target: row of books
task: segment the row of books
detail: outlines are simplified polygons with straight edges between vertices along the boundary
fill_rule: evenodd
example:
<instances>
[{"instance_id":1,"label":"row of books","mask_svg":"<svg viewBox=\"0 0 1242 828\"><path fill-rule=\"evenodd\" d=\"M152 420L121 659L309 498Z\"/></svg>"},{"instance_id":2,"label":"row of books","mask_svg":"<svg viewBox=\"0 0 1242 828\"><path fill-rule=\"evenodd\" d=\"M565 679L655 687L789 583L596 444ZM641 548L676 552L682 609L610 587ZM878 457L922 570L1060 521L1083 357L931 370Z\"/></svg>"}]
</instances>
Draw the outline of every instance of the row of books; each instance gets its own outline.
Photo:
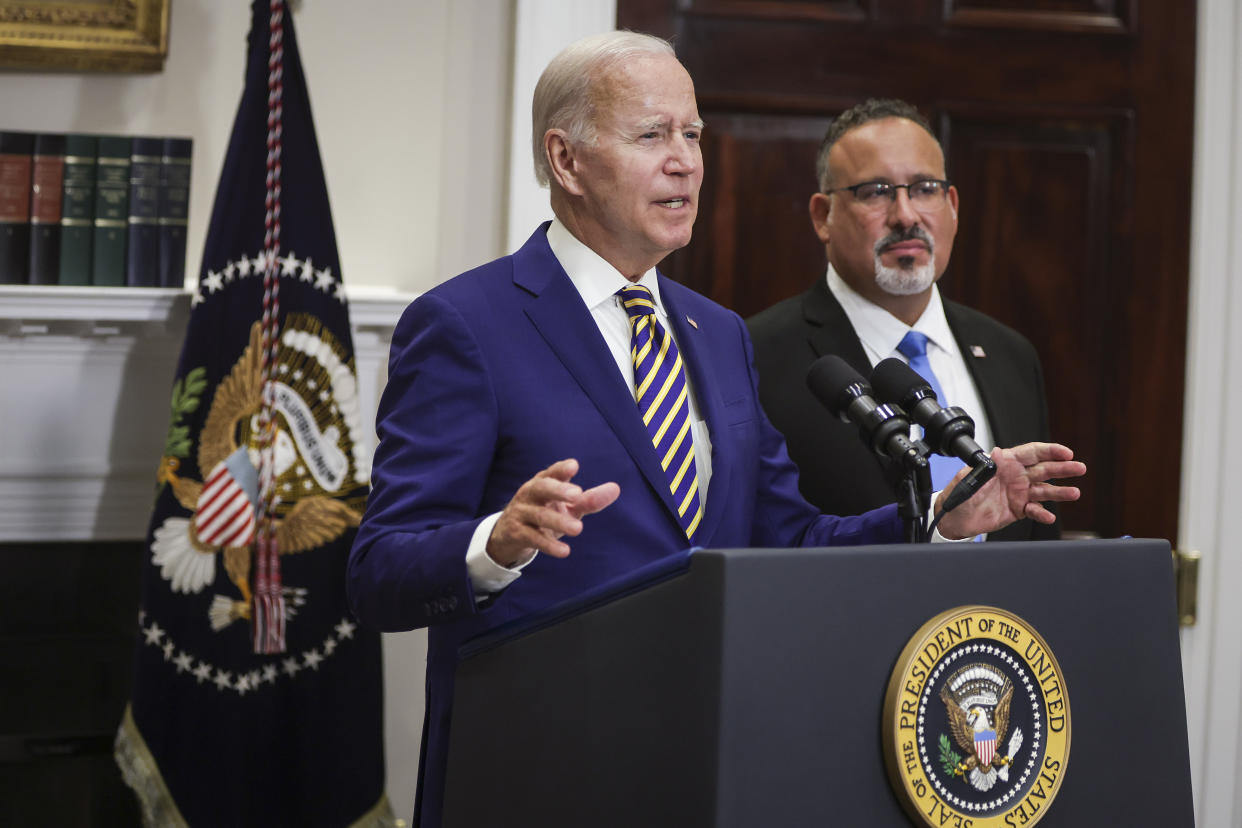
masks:
<instances>
[{"instance_id":1,"label":"row of books","mask_svg":"<svg viewBox=\"0 0 1242 828\"><path fill-rule=\"evenodd\" d=\"M192 140L185 138L59 134L0 131L0 284L84 285L182 288L184 281Z\"/></svg>"}]
</instances>

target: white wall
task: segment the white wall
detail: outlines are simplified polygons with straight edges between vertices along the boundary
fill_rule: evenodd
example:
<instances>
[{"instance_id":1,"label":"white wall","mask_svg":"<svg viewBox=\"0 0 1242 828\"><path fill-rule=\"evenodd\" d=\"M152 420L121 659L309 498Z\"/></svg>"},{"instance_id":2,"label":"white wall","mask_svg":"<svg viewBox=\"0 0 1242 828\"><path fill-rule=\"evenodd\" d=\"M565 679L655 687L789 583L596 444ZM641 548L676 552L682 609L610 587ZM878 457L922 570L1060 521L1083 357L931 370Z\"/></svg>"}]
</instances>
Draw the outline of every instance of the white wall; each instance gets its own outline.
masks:
<instances>
[{"instance_id":1,"label":"white wall","mask_svg":"<svg viewBox=\"0 0 1242 828\"><path fill-rule=\"evenodd\" d=\"M501 255L504 243L514 0L366 0L354 3L302 0L293 15L332 205L344 279L353 297L422 292L459 271ZM172 5L169 56L162 73L137 75L0 73L0 130L190 136L194 141L187 267L188 283L196 280L212 203L244 80L250 4L241 0L176 0ZM385 733L390 798L398 817L412 814L423 711L425 631L385 636ZM355 337L362 389L382 388L382 313L401 303L365 302L369 331Z\"/></svg>"},{"instance_id":2,"label":"white wall","mask_svg":"<svg viewBox=\"0 0 1242 828\"><path fill-rule=\"evenodd\" d=\"M1242 788L1237 782L1242 763L1242 653L1237 643L1242 635L1242 556L1237 545L1236 505L1242 495L1242 450L1236 440L1236 412L1242 404L1242 332L1236 326L1242 307L1239 234L1242 230L1242 166L1237 157L1242 128L1242 14L1235 0L1199 0L1192 239L1179 548L1200 551L1199 624L1183 633L1183 657L1197 825L1242 826Z\"/></svg>"},{"instance_id":3,"label":"white wall","mask_svg":"<svg viewBox=\"0 0 1242 828\"><path fill-rule=\"evenodd\" d=\"M479 264L503 252L504 170L508 113L511 0L367 0L355 3L303 0L294 17L332 204L344 278L352 290L423 291L470 264ZM8 73L0 83L0 129L193 136L194 140L187 278L196 279L213 196L242 89L251 7L241 0L177 0L172 4L169 55L163 73L144 75Z\"/></svg>"}]
</instances>

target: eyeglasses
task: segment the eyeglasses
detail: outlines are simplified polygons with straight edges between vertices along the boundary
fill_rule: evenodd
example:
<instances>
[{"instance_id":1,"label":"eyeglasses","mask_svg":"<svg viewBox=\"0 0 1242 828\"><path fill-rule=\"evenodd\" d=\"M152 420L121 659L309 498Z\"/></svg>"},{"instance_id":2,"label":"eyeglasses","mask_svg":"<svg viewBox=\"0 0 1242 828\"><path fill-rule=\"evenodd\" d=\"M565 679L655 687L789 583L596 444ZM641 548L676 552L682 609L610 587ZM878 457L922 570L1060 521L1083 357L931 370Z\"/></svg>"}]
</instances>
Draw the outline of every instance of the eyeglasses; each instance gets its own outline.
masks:
<instances>
[{"instance_id":1,"label":"eyeglasses","mask_svg":"<svg viewBox=\"0 0 1242 828\"><path fill-rule=\"evenodd\" d=\"M869 209L886 210L896 201L898 190L903 188L907 190L908 197L916 209L928 210L938 208L944 204L947 191L951 185L949 181L936 179L924 179L907 184L893 184L886 182L866 182L846 187L824 190L825 194L848 190L861 205Z\"/></svg>"}]
</instances>

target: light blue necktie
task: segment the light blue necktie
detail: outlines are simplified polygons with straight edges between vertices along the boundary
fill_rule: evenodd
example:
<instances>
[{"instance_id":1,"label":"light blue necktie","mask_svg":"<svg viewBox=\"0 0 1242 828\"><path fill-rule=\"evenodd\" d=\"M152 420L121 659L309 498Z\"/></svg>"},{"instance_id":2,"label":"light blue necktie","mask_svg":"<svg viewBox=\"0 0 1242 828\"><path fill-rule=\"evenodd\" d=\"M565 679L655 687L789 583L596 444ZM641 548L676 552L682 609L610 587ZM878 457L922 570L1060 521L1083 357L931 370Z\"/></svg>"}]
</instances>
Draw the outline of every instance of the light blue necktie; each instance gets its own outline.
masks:
<instances>
[{"instance_id":1,"label":"light blue necktie","mask_svg":"<svg viewBox=\"0 0 1242 828\"><path fill-rule=\"evenodd\" d=\"M936 376L932 370L926 352L928 339L926 335L911 329L898 345L897 350L908 359L910 367L929 383L942 407L950 405ZM933 490L944 489L953 477L964 465L959 459L934 454L929 457L931 468Z\"/></svg>"},{"instance_id":2,"label":"light blue necktie","mask_svg":"<svg viewBox=\"0 0 1242 828\"><path fill-rule=\"evenodd\" d=\"M645 286L631 285L617 291L630 319L632 337L631 354L638 407L663 469L677 510L679 521L688 538L692 540L702 517L689 413L688 391L682 361L676 343L656 318L652 295Z\"/></svg>"}]
</instances>

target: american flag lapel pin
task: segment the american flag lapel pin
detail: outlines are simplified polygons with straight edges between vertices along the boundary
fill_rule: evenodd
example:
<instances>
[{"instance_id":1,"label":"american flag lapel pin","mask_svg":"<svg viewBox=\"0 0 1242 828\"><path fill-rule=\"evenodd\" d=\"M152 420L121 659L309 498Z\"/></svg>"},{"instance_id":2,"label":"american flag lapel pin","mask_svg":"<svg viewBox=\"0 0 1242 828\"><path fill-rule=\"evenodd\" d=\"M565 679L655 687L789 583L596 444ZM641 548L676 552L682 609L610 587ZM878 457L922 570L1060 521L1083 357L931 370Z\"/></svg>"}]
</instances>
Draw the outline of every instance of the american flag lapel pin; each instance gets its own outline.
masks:
<instances>
[{"instance_id":1,"label":"american flag lapel pin","mask_svg":"<svg viewBox=\"0 0 1242 828\"><path fill-rule=\"evenodd\" d=\"M978 345L971 345L970 350L973 357L978 358L985 358L986 354L982 346Z\"/></svg>"}]
</instances>

